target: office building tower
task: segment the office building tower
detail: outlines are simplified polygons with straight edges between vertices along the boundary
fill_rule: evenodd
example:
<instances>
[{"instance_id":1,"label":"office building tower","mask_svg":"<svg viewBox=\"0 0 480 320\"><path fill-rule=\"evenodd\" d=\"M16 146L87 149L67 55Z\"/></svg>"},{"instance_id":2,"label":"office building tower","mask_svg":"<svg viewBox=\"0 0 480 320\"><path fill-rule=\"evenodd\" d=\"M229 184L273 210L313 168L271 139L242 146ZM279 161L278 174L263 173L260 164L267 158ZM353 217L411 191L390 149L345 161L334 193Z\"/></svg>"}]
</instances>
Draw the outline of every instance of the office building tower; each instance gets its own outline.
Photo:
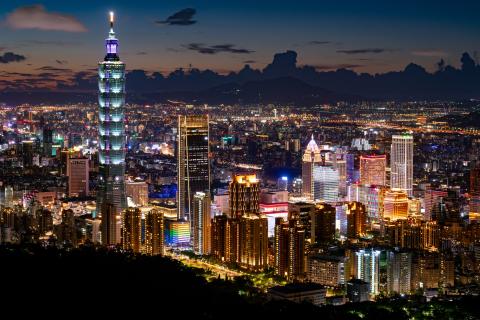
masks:
<instances>
[{"instance_id":1,"label":"office building tower","mask_svg":"<svg viewBox=\"0 0 480 320\"><path fill-rule=\"evenodd\" d=\"M411 290L411 281L412 255L410 252L394 251L387 251L387 294L409 294Z\"/></svg>"},{"instance_id":2,"label":"office building tower","mask_svg":"<svg viewBox=\"0 0 480 320\"><path fill-rule=\"evenodd\" d=\"M475 167L471 169L470 174L470 192L469 213L469 220L480 220L480 162Z\"/></svg>"},{"instance_id":3,"label":"office building tower","mask_svg":"<svg viewBox=\"0 0 480 320\"><path fill-rule=\"evenodd\" d=\"M122 215L122 246L124 250L130 250L136 253L141 253L141 245L142 223L142 214L139 208L128 208Z\"/></svg>"},{"instance_id":4,"label":"office building tower","mask_svg":"<svg viewBox=\"0 0 480 320\"><path fill-rule=\"evenodd\" d=\"M230 217L239 218L246 214L258 214L260 210L259 206L260 190L260 183L255 174L249 175L235 175L229 186L229 197Z\"/></svg>"},{"instance_id":5,"label":"office building tower","mask_svg":"<svg viewBox=\"0 0 480 320\"><path fill-rule=\"evenodd\" d=\"M193 197L196 192L205 192L210 193L211 178L210 176L209 145L209 115L180 115L178 119L177 159L177 197L178 219L191 219L191 215L193 210Z\"/></svg>"},{"instance_id":6,"label":"office building tower","mask_svg":"<svg viewBox=\"0 0 480 320\"><path fill-rule=\"evenodd\" d=\"M366 235L367 218L366 207L359 202L347 202L346 205L347 229L347 237L353 239Z\"/></svg>"},{"instance_id":7,"label":"office building tower","mask_svg":"<svg viewBox=\"0 0 480 320\"><path fill-rule=\"evenodd\" d=\"M144 206L148 205L148 183L140 179L136 179L134 180L127 180L126 183L126 194L127 198L130 198L133 203L137 206Z\"/></svg>"},{"instance_id":8,"label":"office building tower","mask_svg":"<svg viewBox=\"0 0 480 320\"><path fill-rule=\"evenodd\" d=\"M101 213L103 223L111 228L116 221L106 221L114 216L110 209L118 216L127 208L124 179L125 169L125 143L126 139L125 130L125 65L118 56L118 44L113 27L113 13L110 13L110 31L106 43L106 57L98 64L99 78L99 121L98 125L99 163L97 198L97 212ZM119 237L113 238L109 235L102 233L102 242L106 245L115 245ZM102 209L108 209L108 214ZM116 233L119 233L118 226Z\"/></svg>"},{"instance_id":9,"label":"office building tower","mask_svg":"<svg viewBox=\"0 0 480 320\"><path fill-rule=\"evenodd\" d=\"M316 208L315 204L311 202L292 202L288 204L288 220L294 220L304 228L305 232L305 237L307 241L311 240L312 234L311 236L312 225L311 221Z\"/></svg>"},{"instance_id":10,"label":"office building tower","mask_svg":"<svg viewBox=\"0 0 480 320\"><path fill-rule=\"evenodd\" d=\"M75 215L72 209L63 209L61 215L62 220L60 224L55 226L55 234L59 243L70 245L74 247L77 245L77 233L75 219Z\"/></svg>"},{"instance_id":11,"label":"office building tower","mask_svg":"<svg viewBox=\"0 0 480 320\"><path fill-rule=\"evenodd\" d=\"M89 195L89 158L71 158L67 160L68 191L68 197L85 197Z\"/></svg>"},{"instance_id":12,"label":"office building tower","mask_svg":"<svg viewBox=\"0 0 480 320\"><path fill-rule=\"evenodd\" d=\"M390 187L393 189L400 189L406 192L410 198L413 194L413 136L409 134L405 134L401 135L392 135L391 154L390 153L391 160L391 180Z\"/></svg>"},{"instance_id":13,"label":"office building tower","mask_svg":"<svg viewBox=\"0 0 480 320\"><path fill-rule=\"evenodd\" d=\"M34 145L33 141L27 140L26 141L22 141L22 145L21 143L22 149L22 157L23 167L26 168L31 168L33 165L34 149Z\"/></svg>"},{"instance_id":14,"label":"office building tower","mask_svg":"<svg viewBox=\"0 0 480 320\"><path fill-rule=\"evenodd\" d=\"M211 252L214 257L219 261L226 261L226 240L228 219L228 215L222 214L224 215L216 216L212 219L211 228Z\"/></svg>"},{"instance_id":15,"label":"office building tower","mask_svg":"<svg viewBox=\"0 0 480 320\"><path fill-rule=\"evenodd\" d=\"M265 269L268 265L268 225L266 217L253 214L245 214L240 218L239 227L239 246L240 250L238 260L241 267L254 271L260 271Z\"/></svg>"},{"instance_id":16,"label":"office building tower","mask_svg":"<svg viewBox=\"0 0 480 320\"><path fill-rule=\"evenodd\" d=\"M383 201L383 218L392 220L393 221L401 219L407 219L408 215L408 210L409 200L406 192L398 189L394 190L386 190Z\"/></svg>"},{"instance_id":17,"label":"office building tower","mask_svg":"<svg viewBox=\"0 0 480 320\"><path fill-rule=\"evenodd\" d=\"M145 246L144 250L147 255L164 255L165 243L164 217L162 211L155 209L151 209L145 216Z\"/></svg>"},{"instance_id":18,"label":"office building tower","mask_svg":"<svg viewBox=\"0 0 480 320\"><path fill-rule=\"evenodd\" d=\"M43 152L44 156L49 157L53 156L52 155L53 139L53 130L48 128L43 128Z\"/></svg>"},{"instance_id":19,"label":"office building tower","mask_svg":"<svg viewBox=\"0 0 480 320\"><path fill-rule=\"evenodd\" d=\"M335 167L328 165L321 164L313 167L313 200L321 202L333 203L337 202L339 198L339 194L340 178L339 171Z\"/></svg>"},{"instance_id":20,"label":"office building tower","mask_svg":"<svg viewBox=\"0 0 480 320\"><path fill-rule=\"evenodd\" d=\"M433 212L438 205L442 200L442 199L447 197L448 194L447 191L439 190L434 190L430 188L429 188L425 190L424 199L424 219L427 220L431 220ZM472 210L470 207L470 211Z\"/></svg>"},{"instance_id":21,"label":"office building tower","mask_svg":"<svg viewBox=\"0 0 480 320\"><path fill-rule=\"evenodd\" d=\"M302 184L303 196L310 200L314 200L314 167L322 162L321 153L320 149L316 143L314 139L312 134L311 140L308 144L303 156L302 161Z\"/></svg>"},{"instance_id":22,"label":"office building tower","mask_svg":"<svg viewBox=\"0 0 480 320\"><path fill-rule=\"evenodd\" d=\"M341 256L333 256L316 254L308 256L307 277L308 281L312 282L329 287L338 287L344 285L346 280L345 273L345 257Z\"/></svg>"},{"instance_id":23,"label":"office building tower","mask_svg":"<svg viewBox=\"0 0 480 320\"><path fill-rule=\"evenodd\" d=\"M274 263L275 273L290 280L302 280L305 276L306 259L305 252L305 229L294 220L284 222L283 218L276 218L275 221L274 256Z\"/></svg>"},{"instance_id":24,"label":"office building tower","mask_svg":"<svg viewBox=\"0 0 480 320\"><path fill-rule=\"evenodd\" d=\"M189 245L191 236L190 231L190 225L188 221L169 220L165 220L166 235L165 240L168 245L180 247L184 247Z\"/></svg>"},{"instance_id":25,"label":"office building tower","mask_svg":"<svg viewBox=\"0 0 480 320\"><path fill-rule=\"evenodd\" d=\"M360 157L360 185L369 186L386 186L386 155L364 155Z\"/></svg>"},{"instance_id":26,"label":"office building tower","mask_svg":"<svg viewBox=\"0 0 480 320\"><path fill-rule=\"evenodd\" d=\"M103 203L101 209L101 240L103 245L108 246L113 246L121 243L121 213L117 213L116 209L114 205L110 203Z\"/></svg>"},{"instance_id":27,"label":"office building tower","mask_svg":"<svg viewBox=\"0 0 480 320\"><path fill-rule=\"evenodd\" d=\"M324 203L320 203L315 206L315 209L311 218L311 239L312 243L319 243L332 241L335 239L336 231L336 208L330 204Z\"/></svg>"},{"instance_id":28,"label":"office building tower","mask_svg":"<svg viewBox=\"0 0 480 320\"><path fill-rule=\"evenodd\" d=\"M361 249L355 253L355 277L369 283L369 290L372 295L377 295L379 292L379 285L380 263L379 265L381 251L373 249Z\"/></svg>"},{"instance_id":29,"label":"office building tower","mask_svg":"<svg viewBox=\"0 0 480 320\"><path fill-rule=\"evenodd\" d=\"M193 231L192 235L193 245L193 249L196 255L206 255L210 254L211 248L211 205L210 198L209 194L202 192L196 192L194 196L193 207L193 215L192 219Z\"/></svg>"}]
</instances>

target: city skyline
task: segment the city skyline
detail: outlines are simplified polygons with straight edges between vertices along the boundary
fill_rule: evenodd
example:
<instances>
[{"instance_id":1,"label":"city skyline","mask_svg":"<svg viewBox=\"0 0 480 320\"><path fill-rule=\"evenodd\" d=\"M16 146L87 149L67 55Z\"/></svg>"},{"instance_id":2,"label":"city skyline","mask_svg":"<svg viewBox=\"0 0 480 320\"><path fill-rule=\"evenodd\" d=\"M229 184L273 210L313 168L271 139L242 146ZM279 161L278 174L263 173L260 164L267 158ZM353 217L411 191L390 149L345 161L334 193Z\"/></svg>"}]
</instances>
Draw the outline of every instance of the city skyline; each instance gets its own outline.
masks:
<instances>
[{"instance_id":1,"label":"city skyline","mask_svg":"<svg viewBox=\"0 0 480 320\"><path fill-rule=\"evenodd\" d=\"M336 318L341 319L416 318L478 319L480 314L476 301L480 298L480 98L480 67L474 55L463 53L458 69L441 62L434 73L410 63L403 71L361 75L345 68L333 71L300 64L300 49L278 52L262 71L246 66L240 72L226 75L196 69L176 71L167 76L128 68L139 63L128 52L130 46L146 40L155 41L153 29L132 40L129 22L141 29L147 19L131 20L169 6L153 4L147 14L144 7L117 0L120 9L132 8L123 21L113 10L104 15L94 37L90 31L98 22L82 21L101 7L64 4L56 12L44 4L19 7L16 0L0 27L32 33L50 32L87 35L90 42L103 33L103 50L96 69L46 92L31 78L18 85L15 92L0 89L0 255L10 295L29 304L24 292L34 292L35 301L64 305L63 298L75 303L92 296L91 284L103 292L100 307L112 312L120 294L127 303L121 312L145 310L162 300L162 311L172 311L193 319L256 318ZM202 9L242 15L253 4L248 0L241 5L234 3L188 6L154 22L156 28L193 28L203 23ZM192 42L182 48L204 56L252 55L260 52L232 42L214 45ZM267 14L250 40L261 39L261 33L280 25L271 19L293 7L283 3L271 8L262 3L254 8ZM373 6L372 1L354 13L342 11L351 22L368 11L396 25L395 17L383 11L396 5ZM307 22L319 12L306 12L306 7L323 8L333 16L338 4L295 6L303 19L291 18L290 27ZM336 54L352 56L392 54L398 50L370 46L363 49L336 49ZM0 54L0 65L19 66L30 58L9 51ZM217 23L231 22L240 35L246 31L226 16L218 16ZM320 40L308 43L313 46L342 45ZM43 68L44 76L55 82L53 69ZM127 299L136 292L142 293L142 299ZM90 54L83 55L82 60L91 64ZM58 65L68 65L71 61L57 60ZM400 33L393 43L403 44ZM359 6L348 1L350 10ZM289 32L281 41L289 43Z\"/></svg>"},{"instance_id":2,"label":"city skyline","mask_svg":"<svg viewBox=\"0 0 480 320\"><path fill-rule=\"evenodd\" d=\"M246 2L230 2L227 7L215 2L203 3L199 2L189 3L151 4L147 10L142 6L133 6L125 1L100 4L92 2L87 12L84 6L50 1L35 5L24 1L11 1L0 5L2 26L0 34L4 40L0 47L3 72L0 76L0 87L13 89L27 84L32 88L83 90L82 84L95 74L95 65L85 61L95 61L102 51L94 44L100 40L101 17L110 10L116 11L123 21L119 31L124 39L123 56L129 60L129 71L142 70L148 75L158 71L165 76L179 68L209 70L222 74L241 70L247 63L254 69L262 70L269 64L275 54L292 50L298 52L298 66L311 66L320 73L345 68L361 73L382 73L402 70L410 63L419 64L432 73L449 64L460 69L462 54L468 51L473 61L477 60L477 48L474 39L480 25L471 13L478 9L478 5L467 1L463 6L445 5L432 10L429 1L417 4L413 13L408 3L396 4L384 4L373 1L359 5L352 1L343 5L303 2L299 5ZM448 32L440 32L437 25L448 26ZM408 25L402 18L409 15ZM254 27L261 32L251 32Z\"/></svg>"}]
</instances>

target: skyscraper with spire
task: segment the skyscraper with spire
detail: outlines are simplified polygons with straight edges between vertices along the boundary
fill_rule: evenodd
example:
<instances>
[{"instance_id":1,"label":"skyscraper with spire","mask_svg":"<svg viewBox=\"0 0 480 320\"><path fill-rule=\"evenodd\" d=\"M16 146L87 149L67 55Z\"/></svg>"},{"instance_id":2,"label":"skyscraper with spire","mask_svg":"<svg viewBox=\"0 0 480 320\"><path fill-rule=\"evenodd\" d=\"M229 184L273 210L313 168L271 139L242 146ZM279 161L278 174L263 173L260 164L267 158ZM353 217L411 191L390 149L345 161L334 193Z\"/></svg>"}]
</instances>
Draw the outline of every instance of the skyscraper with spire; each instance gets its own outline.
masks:
<instances>
[{"instance_id":1,"label":"skyscraper with spire","mask_svg":"<svg viewBox=\"0 0 480 320\"><path fill-rule=\"evenodd\" d=\"M314 167L319 165L322 161L321 155L321 151L314 139L313 133L311 139L308 144L303 156L302 167L302 180L303 184L302 189L303 196L311 200L314 200L314 177L313 175L314 171Z\"/></svg>"},{"instance_id":2,"label":"skyscraper with spire","mask_svg":"<svg viewBox=\"0 0 480 320\"><path fill-rule=\"evenodd\" d=\"M99 167L97 201L97 210L102 216L102 243L106 245L112 245L120 243L121 236L120 231L121 221L120 216L123 210L127 208L124 177L125 171L125 144L126 140L125 129L125 65L118 56L118 42L113 28L114 18L114 13L110 11L110 31L105 42L106 48L106 55L103 61L99 62L98 67L99 78L98 82L99 94L98 98L99 108L98 140L99 148Z\"/></svg>"}]
</instances>

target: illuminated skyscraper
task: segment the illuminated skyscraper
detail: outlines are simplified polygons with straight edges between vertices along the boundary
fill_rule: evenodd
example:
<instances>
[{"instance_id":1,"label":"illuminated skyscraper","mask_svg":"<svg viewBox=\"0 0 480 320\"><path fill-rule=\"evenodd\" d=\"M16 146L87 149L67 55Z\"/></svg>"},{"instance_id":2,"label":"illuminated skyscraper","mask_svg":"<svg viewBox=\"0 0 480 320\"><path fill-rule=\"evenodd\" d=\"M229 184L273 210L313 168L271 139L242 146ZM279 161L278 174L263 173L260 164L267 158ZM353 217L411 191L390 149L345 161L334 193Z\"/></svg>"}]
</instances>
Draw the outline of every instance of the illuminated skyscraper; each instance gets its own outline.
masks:
<instances>
[{"instance_id":1,"label":"illuminated skyscraper","mask_svg":"<svg viewBox=\"0 0 480 320\"><path fill-rule=\"evenodd\" d=\"M68 196L72 197L79 196L88 196L89 192L89 158L69 158L67 164L68 188Z\"/></svg>"},{"instance_id":2,"label":"illuminated skyscraper","mask_svg":"<svg viewBox=\"0 0 480 320\"><path fill-rule=\"evenodd\" d=\"M142 214L139 208L128 208L122 215L122 246L124 250L131 250L134 252L139 253L141 250L141 226Z\"/></svg>"},{"instance_id":3,"label":"illuminated skyscraper","mask_svg":"<svg viewBox=\"0 0 480 320\"><path fill-rule=\"evenodd\" d=\"M405 134L401 135L392 135L391 154L391 189L400 189L406 192L408 196L412 196L413 188L413 136L409 134Z\"/></svg>"},{"instance_id":4,"label":"illuminated skyscraper","mask_svg":"<svg viewBox=\"0 0 480 320\"><path fill-rule=\"evenodd\" d=\"M386 155L367 155L360 157L360 185L386 186Z\"/></svg>"},{"instance_id":5,"label":"illuminated skyscraper","mask_svg":"<svg viewBox=\"0 0 480 320\"><path fill-rule=\"evenodd\" d=\"M312 134L311 140L308 144L303 156L302 167L302 182L303 196L308 199L313 200L314 184L313 171L314 173L314 167L322 162L321 155L321 151L314 139Z\"/></svg>"},{"instance_id":6,"label":"illuminated skyscraper","mask_svg":"<svg viewBox=\"0 0 480 320\"><path fill-rule=\"evenodd\" d=\"M409 294L411 289L411 277L412 259L412 255L410 252L394 251L388 251L387 254L387 292L390 294L398 293L399 294Z\"/></svg>"},{"instance_id":7,"label":"illuminated skyscraper","mask_svg":"<svg viewBox=\"0 0 480 320\"><path fill-rule=\"evenodd\" d=\"M261 216L254 214L245 214L240 218L239 227L239 254L238 261L241 266L249 270L258 271L265 269L268 265L268 224L266 216Z\"/></svg>"},{"instance_id":8,"label":"illuminated skyscraper","mask_svg":"<svg viewBox=\"0 0 480 320\"><path fill-rule=\"evenodd\" d=\"M229 199L230 213L231 217L238 218L242 217L245 214L258 214L260 211L259 206L260 188L260 184L255 174L249 175L235 175L229 186Z\"/></svg>"},{"instance_id":9,"label":"illuminated skyscraper","mask_svg":"<svg viewBox=\"0 0 480 320\"><path fill-rule=\"evenodd\" d=\"M312 214L311 223L311 235L312 243L317 243L333 241L335 239L336 227L336 208L330 204L324 203L320 203L315 206L315 210Z\"/></svg>"},{"instance_id":10,"label":"illuminated skyscraper","mask_svg":"<svg viewBox=\"0 0 480 320\"><path fill-rule=\"evenodd\" d=\"M125 89L125 65L118 56L118 43L113 28L113 13L110 13L110 31L106 43L106 55L103 61L98 64L99 79L98 83L99 89L99 121L98 130L99 140L99 167L97 201L97 210L102 216L102 224L109 225L113 234L107 235L102 227L102 239L104 245L115 245L119 239L120 227L118 223L114 225L115 221L105 221L111 218L113 214L104 214L103 208L111 206L116 214L120 214L127 206L126 201L124 175L125 171Z\"/></svg>"},{"instance_id":11,"label":"illuminated skyscraper","mask_svg":"<svg viewBox=\"0 0 480 320\"><path fill-rule=\"evenodd\" d=\"M476 220L480 219L480 163L470 170L470 192L469 213L469 220Z\"/></svg>"},{"instance_id":12,"label":"illuminated skyscraper","mask_svg":"<svg viewBox=\"0 0 480 320\"><path fill-rule=\"evenodd\" d=\"M163 213L157 209L152 209L146 214L145 219L145 253L148 255L164 255L164 243L165 241Z\"/></svg>"},{"instance_id":13,"label":"illuminated skyscraper","mask_svg":"<svg viewBox=\"0 0 480 320\"><path fill-rule=\"evenodd\" d=\"M381 251L373 249L362 249L356 252L355 269L355 275L357 279L360 279L370 284L369 285L370 293L373 295L377 295L379 292L379 282L380 266L379 261Z\"/></svg>"},{"instance_id":14,"label":"illuminated skyscraper","mask_svg":"<svg viewBox=\"0 0 480 320\"><path fill-rule=\"evenodd\" d=\"M359 202L347 202L346 205L347 227L347 237L353 239L366 234L367 217L366 206Z\"/></svg>"},{"instance_id":15,"label":"illuminated skyscraper","mask_svg":"<svg viewBox=\"0 0 480 320\"><path fill-rule=\"evenodd\" d=\"M274 256L274 265L276 274L289 279L293 280L297 279L300 280L304 278L305 274L306 257L305 254L305 229L294 220L284 222L282 218L276 218L275 221Z\"/></svg>"},{"instance_id":16,"label":"illuminated skyscraper","mask_svg":"<svg viewBox=\"0 0 480 320\"><path fill-rule=\"evenodd\" d=\"M407 219L408 215L408 198L406 193L402 190L395 189L397 190L387 190L384 197L383 204L383 217L389 219L393 221L401 219Z\"/></svg>"},{"instance_id":17,"label":"illuminated skyscraper","mask_svg":"<svg viewBox=\"0 0 480 320\"><path fill-rule=\"evenodd\" d=\"M205 192L210 193L210 172L209 149L209 115L189 115L178 117L177 163L177 176L178 182L177 197L178 219L191 219L191 214L193 210L193 197L196 192Z\"/></svg>"},{"instance_id":18,"label":"illuminated skyscraper","mask_svg":"<svg viewBox=\"0 0 480 320\"><path fill-rule=\"evenodd\" d=\"M338 169L332 166L322 164L314 166L313 171L314 186L313 193L313 200L323 202L334 203L338 201L339 197L340 176Z\"/></svg>"},{"instance_id":19,"label":"illuminated skyscraper","mask_svg":"<svg viewBox=\"0 0 480 320\"><path fill-rule=\"evenodd\" d=\"M211 248L211 221L210 212L211 204L209 195L203 192L198 192L194 194L193 209L193 215L192 219L193 227L193 232L192 236L193 240L193 249L196 254L201 255L205 255L210 254Z\"/></svg>"}]
</instances>

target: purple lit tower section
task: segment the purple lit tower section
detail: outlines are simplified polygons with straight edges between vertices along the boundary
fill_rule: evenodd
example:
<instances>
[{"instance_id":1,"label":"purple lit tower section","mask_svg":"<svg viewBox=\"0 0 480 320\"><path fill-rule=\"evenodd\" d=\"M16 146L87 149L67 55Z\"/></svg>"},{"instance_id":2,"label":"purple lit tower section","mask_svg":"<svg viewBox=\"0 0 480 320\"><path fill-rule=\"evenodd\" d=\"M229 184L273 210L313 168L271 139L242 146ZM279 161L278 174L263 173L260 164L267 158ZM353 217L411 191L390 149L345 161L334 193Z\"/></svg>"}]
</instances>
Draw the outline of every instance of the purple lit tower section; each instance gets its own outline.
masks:
<instances>
[{"instance_id":1,"label":"purple lit tower section","mask_svg":"<svg viewBox=\"0 0 480 320\"><path fill-rule=\"evenodd\" d=\"M98 64L99 82L98 80L99 92L98 100L99 106L99 124L98 128L99 154L99 168L97 202L97 212L102 216L102 243L106 245L114 245L120 243L120 217L123 210L127 207L124 181L125 167L126 138L125 129L125 65L118 56L118 44L113 27L114 17L113 12L110 12L110 31L106 43L106 57Z\"/></svg>"}]
</instances>

